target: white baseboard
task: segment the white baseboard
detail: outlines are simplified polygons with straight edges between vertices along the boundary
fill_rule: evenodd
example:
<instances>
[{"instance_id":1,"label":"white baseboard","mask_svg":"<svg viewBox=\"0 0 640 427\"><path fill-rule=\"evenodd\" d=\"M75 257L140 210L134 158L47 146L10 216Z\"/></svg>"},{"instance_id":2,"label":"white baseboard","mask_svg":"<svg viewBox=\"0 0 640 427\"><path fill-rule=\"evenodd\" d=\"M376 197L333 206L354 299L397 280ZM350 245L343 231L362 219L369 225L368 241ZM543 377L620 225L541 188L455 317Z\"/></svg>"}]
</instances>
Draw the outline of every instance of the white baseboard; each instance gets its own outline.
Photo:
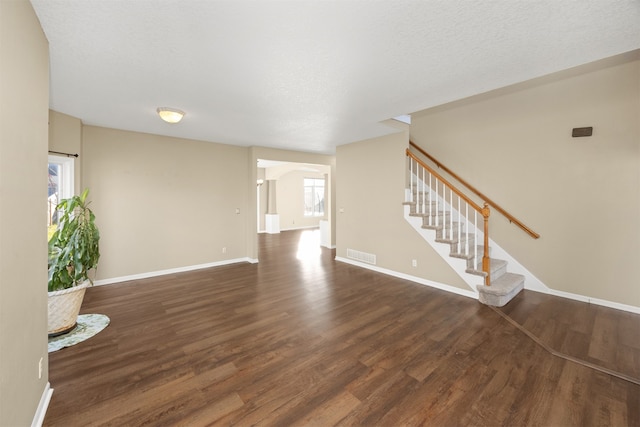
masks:
<instances>
[{"instance_id":1,"label":"white baseboard","mask_svg":"<svg viewBox=\"0 0 640 427\"><path fill-rule=\"evenodd\" d=\"M437 282L432 281L422 278L391 270L360 262L345 258L336 256L335 260L367 269L392 276L435 288L470 298L478 299L478 293L468 290Z\"/></svg>"},{"instance_id":2,"label":"white baseboard","mask_svg":"<svg viewBox=\"0 0 640 427\"><path fill-rule=\"evenodd\" d=\"M297 230L314 229L319 229L319 226L317 225L308 225L310 226L293 227L285 228L281 228L280 231L293 231Z\"/></svg>"},{"instance_id":3,"label":"white baseboard","mask_svg":"<svg viewBox=\"0 0 640 427\"><path fill-rule=\"evenodd\" d=\"M190 271L207 268L243 262L255 264L260 261L254 258L244 257L239 258L210 263L144 273L99 280L95 281L93 285L98 286L111 284L154 277L164 275ZM477 292L463 289L411 275L372 265L355 261L350 259L336 256L335 260L392 276L408 280L456 294L476 299L478 298ZM615 302L547 288L543 293L588 303L625 311L633 313L640 314L640 307L633 306ZM540 290L532 289L540 292Z\"/></svg>"},{"instance_id":4,"label":"white baseboard","mask_svg":"<svg viewBox=\"0 0 640 427\"><path fill-rule=\"evenodd\" d=\"M478 299L478 294L473 292L437 282L383 268L341 257L335 257L336 260L392 276L408 280L425 285L460 295L466 296L471 298ZM596 298L555 290L547 287L547 291L532 290L556 296L588 303L633 313L640 314L640 307L633 306Z\"/></svg>"},{"instance_id":5,"label":"white baseboard","mask_svg":"<svg viewBox=\"0 0 640 427\"><path fill-rule=\"evenodd\" d=\"M257 263L257 259L246 257L215 262L169 269L143 273L98 280L94 281L94 286L98 286L143 279L159 276L170 274L185 272L219 266L238 263L242 262Z\"/></svg>"},{"instance_id":6,"label":"white baseboard","mask_svg":"<svg viewBox=\"0 0 640 427\"><path fill-rule=\"evenodd\" d=\"M615 302L586 296L552 289L550 289L548 293L549 294L565 298L588 303L633 313L640 314L640 307L633 306Z\"/></svg>"},{"instance_id":7,"label":"white baseboard","mask_svg":"<svg viewBox=\"0 0 640 427\"><path fill-rule=\"evenodd\" d=\"M280 232L287 231L291 231L309 229L316 229L319 227L317 226L312 225L310 226L295 227L289 228L284 228L280 229ZM259 234L278 234L276 233L269 233L265 230L261 230L256 232Z\"/></svg>"},{"instance_id":8,"label":"white baseboard","mask_svg":"<svg viewBox=\"0 0 640 427\"><path fill-rule=\"evenodd\" d=\"M624 311L640 314L640 307L633 306L615 302L557 290L550 288L546 285L501 247L490 238L491 256L508 261L509 269L510 272L521 274L525 276L525 289L588 303L607 307ZM421 228L422 218L409 216L410 206L404 206L404 212L405 218L432 246L452 268L457 274L456 266L448 255L448 249L441 249L448 246L443 244L434 245L435 237L435 233L431 233ZM464 274L459 274L466 282L467 280ZM473 286L469 281L469 286ZM406 196L409 197L408 191Z\"/></svg>"},{"instance_id":9,"label":"white baseboard","mask_svg":"<svg viewBox=\"0 0 640 427\"><path fill-rule=\"evenodd\" d=\"M31 424L32 427L41 427L43 423L51 398L54 389L51 388L49 382L47 382L42 395L37 409Z\"/></svg>"}]
</instances>

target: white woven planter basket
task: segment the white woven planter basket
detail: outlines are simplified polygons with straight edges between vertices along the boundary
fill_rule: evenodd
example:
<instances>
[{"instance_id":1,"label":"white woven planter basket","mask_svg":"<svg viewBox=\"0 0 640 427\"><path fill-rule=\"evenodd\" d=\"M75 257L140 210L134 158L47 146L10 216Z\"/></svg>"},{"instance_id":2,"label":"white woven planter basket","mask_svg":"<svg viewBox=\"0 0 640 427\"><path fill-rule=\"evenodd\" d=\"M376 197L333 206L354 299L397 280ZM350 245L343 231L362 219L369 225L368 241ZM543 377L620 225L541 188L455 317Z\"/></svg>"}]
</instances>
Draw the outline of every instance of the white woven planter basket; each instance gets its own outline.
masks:
<instances>
[{"instance_id":1,"label":"white woven planter basket","mask_svg":"<svg viewBox=\"0 0 640 427\"><path fill-rule=\"evenodd\" d=\"M80 285L67 289L52 292L48 292L48 335L54 335L72 329L76 323L85 293L87 287L91 283L87 280Z\"/></svg>"}]
</instances>

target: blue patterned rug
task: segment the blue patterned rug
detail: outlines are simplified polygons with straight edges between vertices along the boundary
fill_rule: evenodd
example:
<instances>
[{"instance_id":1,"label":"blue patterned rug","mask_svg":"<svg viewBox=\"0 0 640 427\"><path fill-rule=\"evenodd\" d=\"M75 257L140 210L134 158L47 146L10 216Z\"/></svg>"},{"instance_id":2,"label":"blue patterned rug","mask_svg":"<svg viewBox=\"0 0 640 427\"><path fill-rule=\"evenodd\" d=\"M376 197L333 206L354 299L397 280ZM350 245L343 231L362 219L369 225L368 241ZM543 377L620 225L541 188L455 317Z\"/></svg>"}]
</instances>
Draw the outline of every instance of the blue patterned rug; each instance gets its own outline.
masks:
<instances>
[{"instance_id":1,"label":"blue patterned rug","mask_svg":"<svg viewBox=\"0 0 640 427\"><path fill-rule=\"evenodd\" d=\"M108 316L100 314L84 314L78 316L76 326L73 330L66 334L54 337L48 339L48 351L49 353L77 344L94 336L108 326L110 321Z\"/></svg>"}]
</instances>

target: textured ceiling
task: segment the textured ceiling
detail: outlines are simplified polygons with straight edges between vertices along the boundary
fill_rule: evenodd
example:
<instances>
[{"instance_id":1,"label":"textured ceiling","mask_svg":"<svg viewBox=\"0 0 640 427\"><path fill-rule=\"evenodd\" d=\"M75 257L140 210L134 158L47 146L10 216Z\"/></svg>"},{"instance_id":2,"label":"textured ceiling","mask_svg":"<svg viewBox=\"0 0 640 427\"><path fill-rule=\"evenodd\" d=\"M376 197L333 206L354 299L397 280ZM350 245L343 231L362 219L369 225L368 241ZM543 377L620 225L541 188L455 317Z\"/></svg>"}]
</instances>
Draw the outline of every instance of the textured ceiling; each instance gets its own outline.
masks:
<instances>
[{"instance_id":1,"label":"textured ceiling","mask_svg":"<svg viewBox=\"0 0 640 427\"><path fill-rule=\"evenodd\" d=\"M226 1L164 0L31 0L50 44L51 84L50 108L82 119L85 124L246 146L254 145L332 154L335 146L392 132L380 121L640 48L640 0L500 0L482 1L460 0L315 1L235 0ZM188 112L181 124L169 125L159 119L155 111L159 105L178 108Z\"/></svg>"}]
</instances>

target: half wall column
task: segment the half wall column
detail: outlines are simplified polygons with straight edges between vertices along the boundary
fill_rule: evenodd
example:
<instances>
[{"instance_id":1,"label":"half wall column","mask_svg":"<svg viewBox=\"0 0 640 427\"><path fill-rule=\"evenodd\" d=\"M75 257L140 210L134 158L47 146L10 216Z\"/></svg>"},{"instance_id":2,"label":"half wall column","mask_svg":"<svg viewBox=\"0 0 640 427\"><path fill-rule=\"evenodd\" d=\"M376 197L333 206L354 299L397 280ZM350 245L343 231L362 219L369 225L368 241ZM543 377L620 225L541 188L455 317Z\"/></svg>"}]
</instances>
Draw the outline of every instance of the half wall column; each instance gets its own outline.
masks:
<instances>
[{"instance_id":1,"label":"half wall column","mask_svg":"<svg viewBox=\"0 0 640 427\"><path fill-rule=\"evenodd\" d=\"M265 216L265 224L266 232L270 234L276 234L280 232L279 223L279 216L277 212L277 205L276 190L277 180L267 180L267 213Z\"/></svg>"}]
</instances>

